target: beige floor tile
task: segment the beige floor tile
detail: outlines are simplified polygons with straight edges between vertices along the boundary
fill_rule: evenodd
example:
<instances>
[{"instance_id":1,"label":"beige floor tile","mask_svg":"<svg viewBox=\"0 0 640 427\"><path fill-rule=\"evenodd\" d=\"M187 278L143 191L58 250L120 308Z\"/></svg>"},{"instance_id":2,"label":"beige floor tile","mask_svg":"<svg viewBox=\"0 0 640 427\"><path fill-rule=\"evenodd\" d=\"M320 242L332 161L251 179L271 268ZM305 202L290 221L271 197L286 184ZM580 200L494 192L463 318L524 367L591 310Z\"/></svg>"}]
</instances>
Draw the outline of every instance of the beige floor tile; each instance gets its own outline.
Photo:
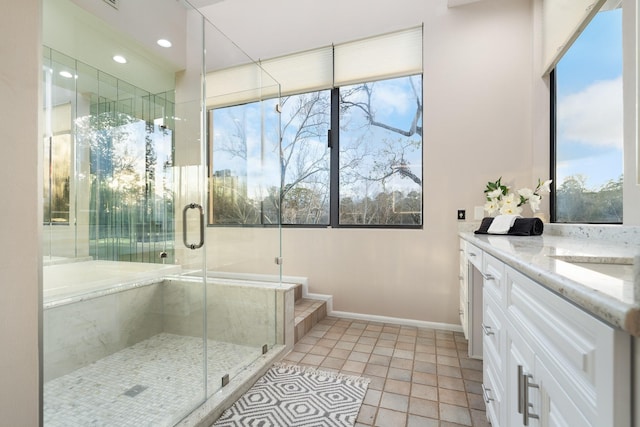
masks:
<instances>
[{"instance_id":1,"label":"beige floor tile","mask_svg":"<svg viewBox=\"0 0 640 427\"><path fill-rule=\"evenodd\" d=\"M399 394L391 393L384 391L382 395L380 402L380 408L384 408L406 413L408 409L409 400L408 396Z\"/></svg>"},{"instance_id":2,"label":"beige floor tile","mask_svg":"<svg viewBox=\"0 0 640 427\"><path fill-rule=\"evenodd\" d=\"M390 347L381 347L376 345L372 352L374 354L386 356L392 356L393 354L394 349Z\"/></svg>"},{"instance_id":3,"label":"beige floor tile","mask_svg":"<svg viewBox=\"0 0 640 427\"><path fill-rule=\"evenodd\" d=\"M333 348L328 355L331 357L346 359L352 351L348 350Z\"/></svg>"},{"instance_id":4,"label":"beige floor tile","mask_svg":"<svg viewBox=\"0 0 640 427\"><path fill-rule=\"evenodd\" d=\"M357 417L357 421L365 424L366 425L372 425L376 415L377 410L377 406L363 405L361 407Z\"/></svg>"},{"instance_id":5,"label":"beige floor tile","mask_svg":"<svg viewBox=\"0 0 640 427\"><path fill-rule=\"evenodd\" d=\"M455 367L459 367L460 365L459 359L456 357L446 356L438 354L437 357L437 364L442 365L452 366Z\"/></svg>"},{"instance_id":6,"label":"beige floor tile","mask_svg":"<svg viewBox=\"0 0 640 427\"><path fill-rule=\"evenodd\" d=\"M438 390L439 402L446 403L459 406L468 407L467 393L460 391L452 390L443 388L439 388Z\"/></svg>"},{"instance_id":7,"label":"beige floor tile","mask_svg":"<svg viewBox=\"0 0 640 427\"><path fill-rule=\"evenodd\" d=\"M394 393L401 394L407 396L410 394L411 388L411 384L410 382L395 380L387 378L384 387L384 391Z\"/></svg>"},{"instance_id":8,"label":"beige floor tile","mask_svg":"<svg viewBox=\"0 0 640 427\"><path fill-rule=\"evenodd\" d=\"M427 400L438 401L438 391L437 387L425 385L417 384L413 384L411 391L411 396L414 397Z\"/></svg>"},{"instance_id":9,"label":"beige floor tile","mask_svg":"<svg viewBox=\"0 0 640 427\"><path fill-rule=\"evenodd\" d=\"M444 376L437 377L439 387L453 390L462 391L466 391L463 379Z\"/></svg>"},{"instance_id":10,"label":"beige floor tile","mask_svg":"<svg viewBox=\"0 0 640 427\"><path fill-rule=\"evenodd\" d=\"M305 364L310 365L320 366L323 361L325 358L324 356L309 354L307 354L301 361L301 363Z\"/></svg>"},{"instance_id":11,"label":"beige floor tile","mask_svg":"<svg viewBox=\"0 0 640 427\"><path fill-rule=\"evenodd\" d=\"M395 427L456 427L469 426L490 427L486 415L481 386L482 376L482 361L467 357L468 345L462 334L457 332L411 327L328 317L321 321L294 346L294 350L283 358L284 362L369 378L370 382L361 408L357 418L356 427L374 426Z\"/></svg>"},{"instance_id":12,"label":"beige floor tile","mask_svg":"<svg viewBox=\"0 0 640 427\"><path fill-rule=\"evenodd\" d=\"M467 426L471 426L471 418L469 410L466 408L454 405L443 403L439 403L439 412L440 420L447 421Z\"/></svg>"},{"instance_id":13,"label":"beige floor tile","mask_svg":"<svg viewBox=\"0 0 640 427\"><path fill-rule=\"evenodd\" d=\"M326 356L332 351L330 348L318 345L311 348L308 352L309 354L313 354L317 355Z\"/></svg>"},{"instance_id":14,"label":"beige floor tile","mask_svg":"<svg viewBox=\"0 0 640 427\"><path fill-rule=\"evenodd\" d=\"M338 349L342 349L351 351L355 345L355 343L354 342L342 341L338 341L335 346L334 348Z\"/></svg>"},{"instance_id":15,"label":"beige floor tile","mask_svg":"<svg viewBox=\"0 0 640 427\"><path fill-rule=\"evenodd\" d=\"M422 417L417 415L409 414L407 422L407 427L439 427L439 421L436 419Z\"/></svg>"},{"instance_id":16,"label":"beige floor tile","mask_svg":"<svg viewBox=\"0 0 640 427\"><path fill-rule=\"evenodd\" d=\"M330 357L326 357L320 366L323 367L339 370L341 369L345 362L345 360L343 359L336 358Z\"/></svg>"},{"instance_id":17,"label":"beige floor tile","mask_svg":"<svg viewBox=\"0 0 640 427\"><path fill-rule=\"evenodd\" d=\"M380 408L377 413L376 420L374 425L377 427L381 427L404 426L406 423L407 414L405 413L391 410L383 408Z\"/></svg>"},{"instance_id":18,"label":"beige floor tile","mask_svg":"<svg viewBox=\"0 0 640 427\"><path fill-rule=\"evenodd\" d=\"M365 396L363 403L369 405L378 407L379 405L382 394L382 391L378 390L376 390L368 389Z\"/></svg>"},{"instance_id":19,"label":"beige floor tile","mask_svg":"<svg viewBox=\"0 0 640 427\"><path fill-rule=\"evenodd\" d=\"M362 374L364 371L366 364L367 363L350 360L347 360L344 364L342 368L343 371L356 372L354 373Z\"/></svg>"},{"instance_id":20,"label":"beige floor tile","mask_svg":"<svg viewBox=\"0 0 640 427\"><path fill-rule=\"evenodd\" d=\"M371 355L369 353L365 353L354 351L352 352L351 352L347 358L347 360L350 360L367 363Z\"/></svg>"},{"instance_id":21,"label":"beige floor tile","mask_svg":"<svg viewBox=\"0 0 640 427\"><path fill-rule=\"evenodd\" d=\"M412 382L418 384L428 385L433 386L438 386L438 380L437 375L428 373L418 372L414 371L412 375Z\"/></svg>"},{"instance_id":22,"label":"beige floor tile","mask_svg":"<svg viewBox=\"0 0 640 427\"><path fill-rule=\"evenodd\" d=\"M369 359L368 363L371 364L386 366L390 366L389 365L391 361L391 357L389 356L384 356L376 354L372 354Z\"/></svg>"},{"instance_id":23,"label":"beige floor tile","mask_svg":"<svg viewBox=\"0 0 640 427\"><path fill-rule=\"evenodd\" d=\"M388 372L387 377L391 379L405 381L411 381L412 374L412 370L393 368L389 368Z\"/></svg>"},{"instance_id":24,"label":"beige floor tile","mask_svg":"<svg viewBox=\"0 0 640 427\"><path fill-rule=\"evenodd\" d=\"M385 366L368 363L366 367L365 366L364 374L366 375L370 375L382 377L386 377L389 368Z\"/></svg>"},{"instance_id":25,"label":"beige floor tile","mask_svg":"<svg viewBox=\"0 0 640 427\"><path fill-rule=\"evenodd\" d=\"M392 368L410 370L413 368L414 360L412 359L404 359L396 357L392 357L390 364L390 368Z\"/></svg>"},{"instance_id":26,"label":"beige floor tile","mask_svg":"<svg viewBox=\"0 0 640 427\"><path fill-rule=\"evenodd\" d=\"M429 418L439 418L439 407L437 402L435 401L417 398L415 397L410 397L409 404L409 413Z\"/></svg>"}]
</instances>

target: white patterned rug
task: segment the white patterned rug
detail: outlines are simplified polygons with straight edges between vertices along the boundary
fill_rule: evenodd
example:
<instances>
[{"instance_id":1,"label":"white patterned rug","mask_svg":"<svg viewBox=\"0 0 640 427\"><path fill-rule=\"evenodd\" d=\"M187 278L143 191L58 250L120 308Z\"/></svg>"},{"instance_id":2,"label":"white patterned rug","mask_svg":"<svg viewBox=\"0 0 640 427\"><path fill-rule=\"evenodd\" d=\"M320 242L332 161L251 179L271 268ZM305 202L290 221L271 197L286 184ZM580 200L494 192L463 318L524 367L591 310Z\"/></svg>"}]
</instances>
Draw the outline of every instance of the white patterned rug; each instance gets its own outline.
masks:
<instances>
[{"instance_id":1,"label":"white patterned rug","mask_svg":"<svg viewBox=\"0 0 640 427\"><path fill-rule=\"evenodd\" d=\"M263 427L339 427L354 425L368 386L369 379L344 375L291 365L276 364L245 393L233 406L223 413L214 426L225 427L238 427L242 426Z\"/></svg>"}]
</instances>

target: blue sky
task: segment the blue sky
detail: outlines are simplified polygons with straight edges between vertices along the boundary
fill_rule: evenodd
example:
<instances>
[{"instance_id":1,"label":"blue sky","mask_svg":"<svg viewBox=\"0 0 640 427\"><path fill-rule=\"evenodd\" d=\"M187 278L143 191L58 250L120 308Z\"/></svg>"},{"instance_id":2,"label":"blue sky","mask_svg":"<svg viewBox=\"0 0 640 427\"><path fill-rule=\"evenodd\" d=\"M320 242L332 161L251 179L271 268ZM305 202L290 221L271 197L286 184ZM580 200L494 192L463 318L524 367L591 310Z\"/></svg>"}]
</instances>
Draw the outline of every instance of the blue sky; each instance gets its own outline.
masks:
<instances>
[{"instance_id":1,"label":"blue sky","mask_svg":"<svg viewBox=\"0 0 640 427\"><path fill-rule=\"evenodd\" d=\"M597 189L610 179L617 180L622 173L622 48L621 9L598 13L562 59L556 69L557 87L557 185L561 184L565 177L578 174L584 175L587 179L586 184L588 188Z\"/></svg>"}]
</instances>

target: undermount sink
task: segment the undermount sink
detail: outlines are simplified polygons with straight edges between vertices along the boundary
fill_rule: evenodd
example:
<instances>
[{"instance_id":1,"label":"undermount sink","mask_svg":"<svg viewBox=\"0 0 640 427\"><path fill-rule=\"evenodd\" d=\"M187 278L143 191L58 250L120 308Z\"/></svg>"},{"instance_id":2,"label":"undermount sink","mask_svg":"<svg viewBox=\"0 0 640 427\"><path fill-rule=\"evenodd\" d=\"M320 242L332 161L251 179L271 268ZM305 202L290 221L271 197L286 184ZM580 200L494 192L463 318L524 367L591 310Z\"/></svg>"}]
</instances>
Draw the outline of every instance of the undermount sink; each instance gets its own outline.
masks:
<instances>
[{"instance_id":1,"label":"undermount sink","mask_svg":"<svg viewBox=\"0 0 640 427\"><path fill-rule=\"evenodd\" d=\"M619 257L599 257L591 256L569 255L550 255L551 258L593 271L622 280L634 282L633 258Z\"/></svg>"}]
</instances>

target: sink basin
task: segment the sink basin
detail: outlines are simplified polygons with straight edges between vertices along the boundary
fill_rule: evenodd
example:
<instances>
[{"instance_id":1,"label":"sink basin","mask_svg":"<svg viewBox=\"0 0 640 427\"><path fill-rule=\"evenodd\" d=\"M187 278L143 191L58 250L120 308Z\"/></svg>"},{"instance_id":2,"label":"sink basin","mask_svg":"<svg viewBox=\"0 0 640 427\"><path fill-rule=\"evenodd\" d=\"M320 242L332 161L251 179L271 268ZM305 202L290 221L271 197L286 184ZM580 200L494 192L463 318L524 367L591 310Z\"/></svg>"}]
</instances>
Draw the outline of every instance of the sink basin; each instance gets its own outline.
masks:
<instances>
[{"instance_id":1,"label":"sink basin","mask_svg":"<svg viewBox=\"0 0 640 427\"><path fill-rule=\"evenodd\" d=\"M601 257L585 256L563 255L550 255L550 257L564 262L609 276L625 281L633 282L634 278L633 263L633 258L617 257Z\"/></svg>"}]
</instances>

